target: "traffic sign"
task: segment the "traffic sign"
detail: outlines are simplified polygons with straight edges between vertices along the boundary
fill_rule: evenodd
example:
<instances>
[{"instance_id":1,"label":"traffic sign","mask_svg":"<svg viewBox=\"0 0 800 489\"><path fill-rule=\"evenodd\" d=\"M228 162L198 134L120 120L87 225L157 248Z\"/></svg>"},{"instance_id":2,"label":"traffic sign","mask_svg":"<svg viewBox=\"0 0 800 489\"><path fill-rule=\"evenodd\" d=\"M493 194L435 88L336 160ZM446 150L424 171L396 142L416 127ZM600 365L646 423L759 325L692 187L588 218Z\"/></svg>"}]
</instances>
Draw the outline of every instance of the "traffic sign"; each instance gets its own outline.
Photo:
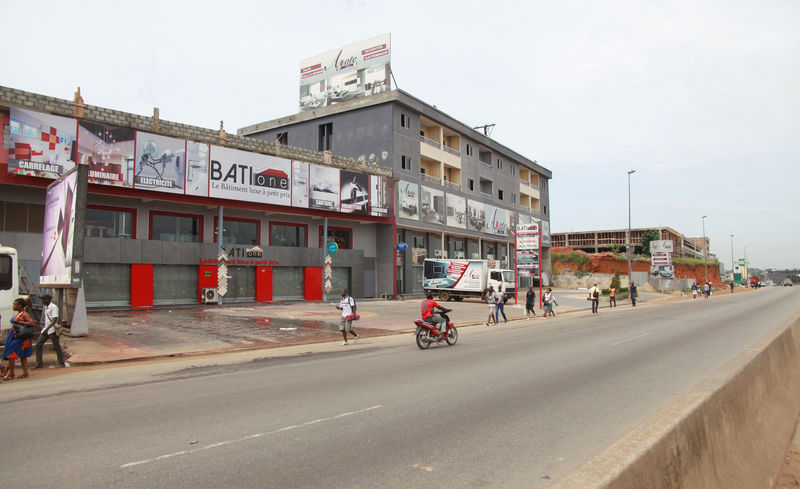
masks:
<instances>
[{"instance_id":1,"label":"traffic sign","mask_svg":"<svg viewBox=\"0 0 800 489\"><path fill-rule=\"evenodd\" d=\"M397 250L402 251L406 250L408 245L404 242L399 242L401 243L397 243L396 248Z\"/></svg>"},{"instance_id":2,"label":"traffic sign","mask_svg":"<svg viewBox=\"0 0 800 489\"><path fill-rule=\"evenodd\" d=\"M333 254L334 254L338 251L339 247L337 243L333 241L332 241L327 244L327 249L328 253Z\"/></svg>"}]
</instances>

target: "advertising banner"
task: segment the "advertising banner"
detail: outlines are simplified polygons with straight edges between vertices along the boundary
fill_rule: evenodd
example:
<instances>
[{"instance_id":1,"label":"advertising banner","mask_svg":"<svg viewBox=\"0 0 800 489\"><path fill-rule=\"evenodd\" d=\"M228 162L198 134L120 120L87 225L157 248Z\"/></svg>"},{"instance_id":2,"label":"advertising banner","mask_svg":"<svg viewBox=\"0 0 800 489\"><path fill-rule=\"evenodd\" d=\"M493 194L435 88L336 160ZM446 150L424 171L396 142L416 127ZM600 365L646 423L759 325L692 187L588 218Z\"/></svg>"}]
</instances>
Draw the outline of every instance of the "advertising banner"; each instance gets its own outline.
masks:
<instances>
[{"instance_id":1,"label":"advertising banner","mask_svg":"<svg viewBox=\"0 0 800 489\"><path fill-rule=\"evenodd\" d=\"M42 239L42 248L40 278L40 285L67 287L80 285L80 262L82 258L84 229L85 201L88 167L75 167L47 188Z\"/></svg>"},{"instance_id":2,"label":"advertising banner","mask_svg":"<svg viewBox=\"0 0 800 489\"><path fill-rule=\"evenodd\" d=\"M447 194L446 199L446 215L447 213L446 222L447 226L466 229L466 199L460 196L452 194Z\"/></svg>"},{"instance_id":3,"label":"advertising banner","mask_svg":"<svg viewBox=\"0 0 800 489\"><path fill-rule=\"evenodd\" d=\"M291 205L290 177L291 167L291 160L216 146L211 146L210 159L210 177L209 196L213 197L248 201L287 206Z\"/></svg>"},{"instance_id":4,"label":"advertising banner","mask_svg":"<svg viewBox=\"0 0 800 489\"><path fill-rule=\"evenodd\" d=\"M540 271L540 235L541 229L538 223L534 222L528 224L518 224L515 229L516 269L516 273L518 277L532 277L538 279Z\"/></svg>"},{"instance_id":5,"label":"advertising banner","mask_svg":"<svg viewBox=\"0 0 800 489\"><path fill-rule=\"evenodd\" d=\"M517 250L525 250L527 251L539 249L539 233L540 231L538 223L533 223L529 224L521 224L516 226L516 242L515 246Z\"/></svg>"},{"instance_id":6,"label":"advertising banner","mask_svg":"<svg viewBox=\"0 0 800 489\"><path fill-rule=\"evenodd\" d=\"M505 209L486 204L485 206L486 224L485 232L494 235L505 236L507 227L506 218L506 211Z\"/></svg>"},{"instance_id":7,"label":"advertising banner","mask_svg":"<svg viewBox=\"0 0 800 489\"><path fill-rule=\"evenodd\" d=\"M674 249L674 245L672 240L651 240L650 243L650 249L651 253L673 253Z\"/></svg>"},{"instance_id":8,"label":"advertising banner","mask_svg":"<svg viewBox=\"0 0 800 489\"><path fill-rule=\"evenodd\" d=\"M292 206L300 208L309 208L309 163L300 161L292 161Z\"/></svg>"},{"instance_id":9,"label":"advertising banner","mask_svg":"<svg viewBox=\"0 0 800 489\"><path fill-rule=\"evenodd\" d=\"M361 97L384 92L390 90L390 34L385 34L380 36L302 60L300 64L300 110L305 111Z\"/></svg>"},{"instance_id":10,"label":"advertising banner","mask_svg":"<svg viewBox=\"0 0 800 489\"><path fill-rule=\"evenodd\" d=\"M136 151L134 187L138 189L149 190L172 193L183 194L186 175L186 141L168 137L140 132L136 132Z\"/></svg>"},{"instance_id":11,"label":"advertising banner","mask_svg":"<svg viewBox=\"0 0 800 489\"><path fill-rule=\"evenodd\" d=\"M420 200L421 208L421 220L430 223L443 225L445 222L445 209L444 192L441 190L421 186Z\"/></svg>"},{"instance_id":12,"label":"advertising banner","mask_svg":"<svg viewBox=\"0 0 800 489\"><path fill-rule=\"evenodd\" d=\"M367 215L368 211L369 193L368 174L346 171L342 170L340 173L341 177L340 198L341 213L346 213L363 215Z\"/></svg>"},{"instance_id":13,"label":"advertising banner","mask_svg":"<svg viewBox=\"0 0 800 489\"><path fill-rule=\"evenodd\" d=\"M550 235L550 225L549 221L542 221L541 230L542 234L541 241L543 246L551 246Z\"/></svg>"},{"instance_id":14,"label":"advertising banner","mask_svg":"<svg viewBox=\"0 0 800 489\"><path fill-rule=\"evenodd\" d=\"M397 185L398 187L398 204L399 208L398 217L413 220L419 220L418 196L419 190L418 184L400 180Z\"/></svg>"},{"instance_id":15,"label":"advertising banner","mask_svg":"<svg viewBox=\"0 0 800 489\"><path fill-rule=\"evenodd\" d=\"M369 194L370 204L370 215L383 217L389 215L392 199L392 182L389 178L374 175L370 175L370 190Z\"/></svg>"},{"instance_id":16,"label":"advertising banner","mask_svg":"<svg viewBox=\"0 0 800 489\"><path fill-rule=\"evenodd\" d=\"M185 191L187 195L203 196L207 197L209 190L209 145L205 144L188 141L186 146L187 150L186 180Z\"/></svg>"},{"instance_id":17,"label":"advertising banner","mask_svg":"<svg viewBox=\"0 0 800 489\"><path fill-rule=\"evenodd\" d=\"M486 226L486 213L484 203L467 199L467 229L475 231L483 231Z\"/></svg>"},{"instance_id":18,"label":"advertising banner","mask_svg":"<svg viewBox=\"0 0 800 489\"><path fill-rule=\"evenodd\" d=\"M340 209L340 169L313 164L309 164L310 170L310 182L311 186L310 207L316 209L328 210L338 212Z\"/></svg>"},{"instance_id":19,"label":"advertising banner","mask_svg":"<svg viewBox=\"0 0 800 489\"><path fill-rule=\"evenodd\" d=\"M89 183L126 187L133 187L135 133L132 129L83 121L79 121L78 138L78 158L80 163L89 166Z\"/></svg>"},{"instance_id":20,"label":"advertising banner","mask_svg":"<svg viewBox=\"0 0 800 489\"><path fill-rule=\"evenodd\" d=\"M24 175L57 179L75 166L77 148L76 144L77 128L76 120L11 107L9 122L9 149L8 174Z\"/></svg>"}]
</instances>

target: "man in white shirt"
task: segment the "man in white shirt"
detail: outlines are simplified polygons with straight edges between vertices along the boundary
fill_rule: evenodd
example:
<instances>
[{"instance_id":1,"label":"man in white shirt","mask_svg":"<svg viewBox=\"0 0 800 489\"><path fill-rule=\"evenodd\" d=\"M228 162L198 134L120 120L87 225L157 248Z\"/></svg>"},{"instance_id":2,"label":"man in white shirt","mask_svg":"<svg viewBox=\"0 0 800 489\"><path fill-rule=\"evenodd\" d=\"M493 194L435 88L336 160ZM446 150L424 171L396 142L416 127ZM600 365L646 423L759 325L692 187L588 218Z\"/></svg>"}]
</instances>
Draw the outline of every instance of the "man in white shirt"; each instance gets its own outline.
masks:
<instances>
[{"instance_id":1,"label":"man in white shirt","mask_svg":"<svg viewBox=\"0 0 800 489\"><path fill-rule=\"evenodd\" d=\"M43 368L42 353L42 349L47 340L51 339L57 355L57 359L59 368L67 366L65 362L64 353L61 347L59 338L56 329L59 313L58 307L52 303L52 298L48 293L41 297L44 307L41 319L42 328L39 337L35 346L36 354L36 365L32 368Z\"/></svg>"},{"instance_id":2,"label":"man in white shirt","mask_svg":"<svg viewBox=\"0 0 800 489\"><path fill-rule=\"evenodd\" d=\"M342 311L339 328L343 335L343 341L340 346L344 346L348 345L347 334L349 331L355 338L354 343L358 343L359 336L352 328L352 321L356 314L356 305L354 299L348 295L346 289L342 289L340 304L336 308Z\"/></svg>"},{"instance_id":3,"label":"man in white shirt","mask_svg":"<svg viewBox=\"0 0 800 489\"><path fill-rule=\"evenodd\" d=\"M508 321L504 311L505 295L502 288L502 285L498 285L498 289L495 293L495 324L497 324L501 313L504 319L504 323Z\"/></svg>"},{"instance_id":4,"label":"man in white shirt","mask_svg":"<svg viewBox=\"0 0 800 489\"><path fill-rule=\"evenodd\" d=\"M589 298L591 302L592 310L594 314L598 313L599 304L599 300L600 290L597 283L593 283L595 284L589 290Z\"/></svg>"}]
</instances>

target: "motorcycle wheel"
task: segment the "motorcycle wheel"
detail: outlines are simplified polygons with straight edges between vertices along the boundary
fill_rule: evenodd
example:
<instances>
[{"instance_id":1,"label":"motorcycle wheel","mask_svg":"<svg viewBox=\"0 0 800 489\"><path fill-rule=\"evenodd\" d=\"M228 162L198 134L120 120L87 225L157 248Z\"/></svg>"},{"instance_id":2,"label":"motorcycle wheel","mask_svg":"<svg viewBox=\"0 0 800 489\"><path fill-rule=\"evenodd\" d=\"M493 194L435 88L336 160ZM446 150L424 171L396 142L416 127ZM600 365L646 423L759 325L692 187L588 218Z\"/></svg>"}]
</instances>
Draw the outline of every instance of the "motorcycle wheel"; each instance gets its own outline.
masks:
<instances>
[{"instance_id":1,"label":"motorcycle wheel","mask_svg":"<svg viewBox=\"0 0 800 489\"><path fill-rule=\"evenodd\" d=\"M422 350L426 349L430 346L430 342L427 339L427 330L423 329L416 334L416 343L418 347Z\"/></svg>"},{"instance_id":2,"label":"motorcycle wheel","mask_svg":"<svg viewBox=\"0 0 800 489\"><path fill-rule=\"evenodd\" d=\"M458 333L457 329L453 326L448 332L448 333L445 339L448 344L452 346L452 345L457 344L456 343L458 339Z\"/></svg>"}]
</instances>

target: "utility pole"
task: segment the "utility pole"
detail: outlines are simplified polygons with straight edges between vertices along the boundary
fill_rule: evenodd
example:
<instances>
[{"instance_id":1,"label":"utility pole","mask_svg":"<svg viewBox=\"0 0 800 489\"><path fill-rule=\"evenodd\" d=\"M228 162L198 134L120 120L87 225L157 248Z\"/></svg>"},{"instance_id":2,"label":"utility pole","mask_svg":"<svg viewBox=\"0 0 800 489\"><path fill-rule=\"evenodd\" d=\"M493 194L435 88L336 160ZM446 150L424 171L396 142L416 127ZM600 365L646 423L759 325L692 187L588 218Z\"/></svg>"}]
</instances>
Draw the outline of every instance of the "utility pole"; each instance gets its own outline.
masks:
<instances>
[{"instance_id":1,"label":"utility pole","mask_svg":"<svg viewBox=\"0 0 800 489\"><path fill-rule=\"evenodd\" d=\"M627 172L628 178L628 230L626 238L626 250L628 266L628 288L630 292L631 275L632 271L631 260L631 252L630 248L631 234L631 195L630 176L637 170L630 170Z\"/></svg>"},{"instance_id":2,"label":"utility pole","mask_svg":"<svg viewBox=\"0 0 800 489\"><path fill-rule=\"evenodd\" d=\"M732 264L731 273L731 281L733 282L735 278L735 272L734 274L735 269L734 256L734 247L733 242L734 234L730 234L731 242L731 266Z\"/></svg>"},{"instance_id":3,"label":"utility pole","mask_svg":"<svg viewBox=\"0 0 800 489\"><path fill-rule=\"evenodd\" d=\"M704 251L703 255L705 272L705 282L708 283L708 273L707 262L708 248L706 239L705 228L705 222L706 214L700 219L702 220L703 234L703 247Z\"/></svg>"}]
</instances>

